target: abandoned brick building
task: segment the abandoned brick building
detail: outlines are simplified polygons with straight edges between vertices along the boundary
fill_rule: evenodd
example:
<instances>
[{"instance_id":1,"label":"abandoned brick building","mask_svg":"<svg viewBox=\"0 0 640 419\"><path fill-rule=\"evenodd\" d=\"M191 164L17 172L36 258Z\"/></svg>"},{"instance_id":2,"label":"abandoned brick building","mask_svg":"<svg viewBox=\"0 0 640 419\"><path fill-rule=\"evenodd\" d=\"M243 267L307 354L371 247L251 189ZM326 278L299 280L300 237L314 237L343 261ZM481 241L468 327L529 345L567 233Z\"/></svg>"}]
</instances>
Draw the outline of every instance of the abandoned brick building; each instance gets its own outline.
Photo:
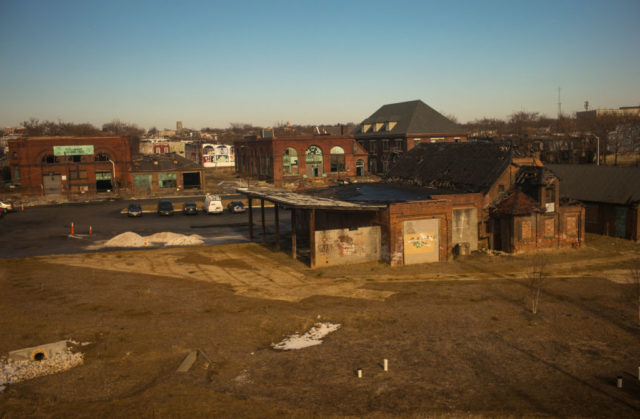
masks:
<instances>
[{"instance_id":1,"label":"abandoned brick building","mask_svg":"<svg viewBox=\"0 0 640 419\"><path fill-rule=\"evenodd\" d=\"M431 143L419 145L401 157L395 167L391 169L384 183L347 185L316 191L312 195L252 190L242 191L250 200L259 199L262 206L266 200L291 211L293 255L301 242L309 249L311 267L382 259L393 266L446 260L457 252L463 254L483 247L510 252L519 252L545 248L580 246L584 243L584 208L578 203L559 204L558 178L542 166L528 166L513 161L511 148L505 144L463 143L453 144ZM276 243L280 242L279 226L276 226ZM266 240L264 218L262 219L263 240ZM254 226L250 217L250 232Z\"/></svg>"},{"instance_id":2,"label":"abandoned brick building","mask_svg":"<svg viewBox=\"0 0 640 419\"><path fill-rule=\"evenodd\" d=\"M357 178L367 174L368 153L356 142L353 136L347 135L311 135L307 136L290 136L262 138L258 137L249 137L234 143L236 152L236 172L250 178L270 181L276 186L283 186L295 188L303 188L326 184L332 180Z\"/></svg>"},{"instance_id":3,"label":"abandoned brick building","mask_svg":"<svg viewBox=\"0 0 640 419\"><path fill-rule=\"evenodd\" d=\"M186 189L202 189L204 185L204 169L199 165L191 160L174 153L167 154L145 155L140 155L133 159L129 173L132 192L139 193L153 194Z\"/></svg>"},{"instance_id":4,"label":"abandoned brick building","mask_svg":"<svg viewBox=\"0 0 640 419\"><path fill-rule=\"evenodd\" d=\"M110 191L120 188L130 187L128 172L131 161L131 149L128 137L87 137L51 136L49 137L21 137L9 141L9 164L13 183L19 185L21 193L28 195L93 194Z\"/></svg>"},{"instance_id":5,"label":"abandoned brick building","mask_svg":"<svg viewBox=\"0 0 640 419\"><path fill-rule=\"evenodd\" d=\"M356 139L369 153L369 172L374 173L385 173L394 165L401 154L412 149L416 145L421 143L446 142L467 142L467 133L463 128L438 112L420 100L410 101L384 105L356 127L353 132Z\"/></svg>"},{"instance_id":6,"label":"abandoned brick building","mask_svg":"<svg viewBox=\"0 0 640 419\"><path fill-rule=\"evenodd\" d=\"M640 241L640 168L634 167L618 167L591 165L574 165L546 165L561 179L560 190L560 196L582 202L586 210L586 231L594 233Z\"/></svg>"}]
</instances>

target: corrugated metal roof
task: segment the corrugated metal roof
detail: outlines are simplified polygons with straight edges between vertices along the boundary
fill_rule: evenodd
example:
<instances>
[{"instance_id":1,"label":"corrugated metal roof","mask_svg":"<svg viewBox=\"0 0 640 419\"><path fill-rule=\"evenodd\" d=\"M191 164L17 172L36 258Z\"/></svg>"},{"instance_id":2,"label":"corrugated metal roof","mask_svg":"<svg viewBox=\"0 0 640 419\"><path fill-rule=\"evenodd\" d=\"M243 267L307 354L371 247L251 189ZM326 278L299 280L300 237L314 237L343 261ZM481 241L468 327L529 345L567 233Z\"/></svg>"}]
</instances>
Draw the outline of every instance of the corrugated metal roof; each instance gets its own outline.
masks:
<instances>
[{"instance_id":1,"label":"corrugated metal roof","mask_svg":"<svg viewBox=\"0 0 640 419\"><path fill-rule=\"evenodd\" d=\"M614 204L628 204L640 201L640 168L587 165L565 165L549 164L545 166L555 173L560 179L560 196L587 202L598 202Z\"/></svg>"}]
</instances>

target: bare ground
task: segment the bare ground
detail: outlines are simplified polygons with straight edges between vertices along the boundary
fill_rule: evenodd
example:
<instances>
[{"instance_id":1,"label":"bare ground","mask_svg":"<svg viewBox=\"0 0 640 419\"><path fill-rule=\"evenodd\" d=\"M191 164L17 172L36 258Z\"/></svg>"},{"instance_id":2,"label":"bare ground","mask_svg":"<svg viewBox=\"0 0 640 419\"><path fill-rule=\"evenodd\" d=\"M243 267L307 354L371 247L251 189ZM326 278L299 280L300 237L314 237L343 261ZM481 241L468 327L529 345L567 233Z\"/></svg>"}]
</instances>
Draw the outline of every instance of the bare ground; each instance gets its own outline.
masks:
<instances>
[{"instance_id":1,"label":"bare ground","mask_svg":"<svg viewBox=\"0 0 640 419\"><path fill-rule=\"evenodd\" d=\"M640 245L626 241L590 235L588 249L547 252L551 274L544 287L537 316L530 313L524 277L532 257L475 255L452 262L395 268L375 263L311 270L283 254L255 244L100 253L0 260L0 355L11 350L64 339L93 342L85 348L85 364L69 371L8 386L0 396L0 417L309 417L535 416L632 417L640 416L640 332L625 282L630 261L640 255ZM303 332L319 320L340 323L343 327L328 336L323 344L297 351L277 352L269 346L294 332ZM174 371L186 355L199 347L211 360L211 365L202 356L187 374ZM616 389L615 380L622 374L624 389ZM353 371L362 367L364 377L358 380ZM389 358L389 373L378 364Z\"/></svg>"}]
</instances>

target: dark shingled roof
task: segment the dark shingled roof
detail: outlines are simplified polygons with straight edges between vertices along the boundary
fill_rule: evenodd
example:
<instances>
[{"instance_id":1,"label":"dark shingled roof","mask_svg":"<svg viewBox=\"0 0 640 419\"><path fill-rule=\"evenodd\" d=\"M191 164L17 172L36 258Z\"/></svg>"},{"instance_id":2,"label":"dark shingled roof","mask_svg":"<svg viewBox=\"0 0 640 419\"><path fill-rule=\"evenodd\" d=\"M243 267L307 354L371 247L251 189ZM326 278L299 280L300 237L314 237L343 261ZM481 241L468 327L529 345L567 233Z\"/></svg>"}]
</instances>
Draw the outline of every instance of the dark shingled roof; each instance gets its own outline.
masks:
<instances>
[{"instance_id":1,"label":"dark shingled roof","mask_svg":"<svg viewBox=\"0 0 640 419\"><path fill-rule=\"evenodd\" d=\"M509 145L505 143L423 143L402 155L388 173L386 177L386 181L407 183L430 188L462 193L486 193L511 163L512 151Z\"/></svg>"},{"instance_id":2,"label":"dark shingled roof","mask_svg":"<svg viewBox=\"0 0 640 419\"><path fill-rule=\"evenodd\" d=\"M354 131L355 138L362 138L372 136L387 136L396 134L400 135L424 133L445 134L466 134L465 130L460 126L450 120L420 100L411 101L384 105L369 117L362 122ZM374 132L372 128L368 133L362 133L362 124L384 123L385 122L398 122L390 131L386 131Z\"/></svg>"},{"instance_id":3,"label":"dark shingled roof","mask_svg":"<svg viewBox=\"0 0 640 419\"><path fill-rule=\"evenodd\" d=\"M171 153L167 154L140 155L133 159L132 163L131 171L135 172L142 171L192 171L203 170L203 168L196 163L175 153Z\"/></svg>"},{"instance_id":4,"label":"dark shingled roof","mask_svg":"<svg viewBox=\"0 0 640 419\"><path fill-rule=\"evenodd\" d=\"M628 204L640 201L640 168L630 167L619 167L588 165L567 165L550 164L545 165L560 178L560 195L574 200L615 204Z\"/></svg>"}]
</instances>

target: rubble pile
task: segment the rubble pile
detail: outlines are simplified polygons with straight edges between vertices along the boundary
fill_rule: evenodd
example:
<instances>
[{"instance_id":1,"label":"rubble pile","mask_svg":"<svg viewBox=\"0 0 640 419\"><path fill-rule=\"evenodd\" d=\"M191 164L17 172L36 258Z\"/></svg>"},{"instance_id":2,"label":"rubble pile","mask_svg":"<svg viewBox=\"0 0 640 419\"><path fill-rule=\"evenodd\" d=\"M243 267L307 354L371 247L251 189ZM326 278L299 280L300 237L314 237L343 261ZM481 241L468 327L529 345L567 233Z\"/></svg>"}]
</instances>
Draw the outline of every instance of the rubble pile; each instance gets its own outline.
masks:
<instances>
[{"instance_id":1,"label":"rubble pile","mask_svg":"<svg viewBox=\"0 0 640 419\"><path fill-rule=\"evenodd\" d=\"M7 384L11 384L41 376L53 374L68 370L83 363L83 355L81 352L73 353L67 350L66 352L58 353L49 358L38 361L32 360L14 360L6 358L0 358L0 390Z\"/></svg>"}]
</instances>

